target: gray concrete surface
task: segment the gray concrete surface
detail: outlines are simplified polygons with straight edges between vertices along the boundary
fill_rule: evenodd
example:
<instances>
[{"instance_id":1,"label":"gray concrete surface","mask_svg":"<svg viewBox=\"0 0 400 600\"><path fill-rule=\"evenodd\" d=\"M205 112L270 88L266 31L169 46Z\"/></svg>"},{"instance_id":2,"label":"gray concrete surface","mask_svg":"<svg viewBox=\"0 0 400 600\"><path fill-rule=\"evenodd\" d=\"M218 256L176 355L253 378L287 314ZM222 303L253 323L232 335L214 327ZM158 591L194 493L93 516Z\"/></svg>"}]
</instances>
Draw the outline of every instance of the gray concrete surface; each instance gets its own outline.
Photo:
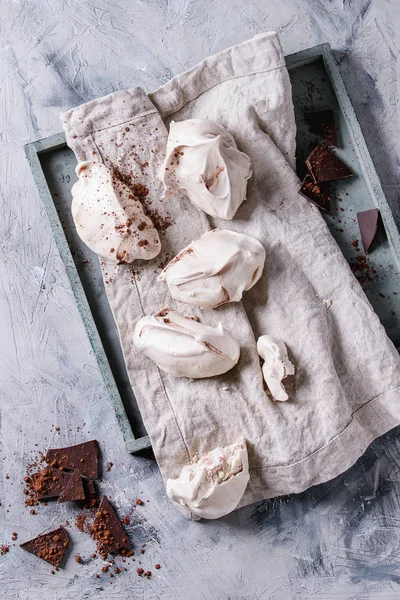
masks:
<instances>
[{"instance_id":1,"label":"gray concrete surface","mask_svg":"<svg viewBox=\"0 0 400 600\"><path fill-rule=\"evenodd\" d=\"M156 464L149 458L127 456L59 257L23 152L23 144L60 131L58 115L63 110L119 89L139 85L149 91L209 55L266 30L278 30L286 54L327 41L338 51L340 68L386 193L399 220L400 142L398 115L398 45L400 33L400 13L397 0L292 0L280 3L270 0L92 0L0 0L0 422L0 543L11 543L11 532L16 531L20 541L69 519L73 549L64 569L52 576L49 566L12 545L9 552L0 558L0 597L9 600L113 599L229 600L350 599L393 600L400 597L400 485L400 447L397 430L376 441L360 461L341 477L298 496L265 502L241 510L217 522L187 522L167 500ZM131 560L127 571L112 579L106 574L96 579L103 562L92 558L93 542L73 526L75 510L66 505L41 506L34 516L25 507L21 481L35 449L81 441L94 436L101 442L104 464L115 463L110 472L105 472L100 488L112 498L123 515L129 512L138 496L150 502L133 509L131 535L136 546L149 542L141 563L155 573L150 581L139 577ZM80 553L86 564L78 565L72 555Z\"/></svg>"}]
</instances>

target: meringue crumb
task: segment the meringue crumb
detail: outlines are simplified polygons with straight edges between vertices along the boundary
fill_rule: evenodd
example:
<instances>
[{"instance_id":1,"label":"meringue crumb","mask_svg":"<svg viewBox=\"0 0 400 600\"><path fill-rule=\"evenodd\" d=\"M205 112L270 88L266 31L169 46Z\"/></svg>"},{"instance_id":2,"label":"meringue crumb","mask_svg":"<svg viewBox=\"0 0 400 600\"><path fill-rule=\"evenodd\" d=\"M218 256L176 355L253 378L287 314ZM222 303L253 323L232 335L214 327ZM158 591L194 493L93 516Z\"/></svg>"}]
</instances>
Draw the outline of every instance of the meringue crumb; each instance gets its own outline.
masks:
<instances>
[{"instance_id":1,"label":"meringue crumb","mask_svg":"<svg viewBox=\"0 0 400 600\"><path fill-rule=\"evenodd\" d=\"M332 305L332 300L330 299L325 299L327 300L323 300L323 304L328 308Z\"/></svg>"}]
</instances>

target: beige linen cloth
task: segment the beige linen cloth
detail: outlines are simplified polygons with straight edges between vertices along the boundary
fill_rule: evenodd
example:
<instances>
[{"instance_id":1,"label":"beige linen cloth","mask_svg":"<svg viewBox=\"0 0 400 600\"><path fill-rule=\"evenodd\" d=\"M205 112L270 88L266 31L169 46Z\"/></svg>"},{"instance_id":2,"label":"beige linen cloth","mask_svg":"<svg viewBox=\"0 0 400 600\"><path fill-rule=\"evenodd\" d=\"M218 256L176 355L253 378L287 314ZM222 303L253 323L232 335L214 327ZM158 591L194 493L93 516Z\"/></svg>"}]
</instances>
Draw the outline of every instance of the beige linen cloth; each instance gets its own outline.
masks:
<instances>
[{"instance_id":1,"label":"beige linen cloth","mask_svg":"<svg viewBox=\"0 0 400 600\"><path fill-rule=\"evenodd\" d=\"M139 88L120 91L71 110L62 115L67 141L79 160L94 159L116 168L143 199L143 184L149 191L143 203L160 230L163 253L153 261L118 266L103 263L105 288L119 331L129 376L164 480L177 477L186 463L219 445L226 445L242 435L247 439L251 479L239 506L281 495L297 492L334 477L350 467L374 439L400 423L400 359L316 208L297 193L299 183L295 171L295 125L290 83L277 34L268 32L210 58L149 95ZM232 221L213 220L193 207L184 195L161 200L162 187L156 176L164 157L169 123L194 117L216 120L229 130L251 161L253 174L248 186L248 196ZM193 240L217 226L253 235L265 245L267 259L263 277L241 302L202 312L172 301L166 285L156 281L162 265ZM168 305L185 314L197 314L207 325L221 323L241 344L241 359L235 368L223 376L201 380L177 379L159 370L153 362L135 350L132 341L135 322L145 314L152 314ZM255 340L266 333L282 338L288 346L289 355L297 370L289 402L273 402L265 394Z\"/></svg>"}]
</instances>

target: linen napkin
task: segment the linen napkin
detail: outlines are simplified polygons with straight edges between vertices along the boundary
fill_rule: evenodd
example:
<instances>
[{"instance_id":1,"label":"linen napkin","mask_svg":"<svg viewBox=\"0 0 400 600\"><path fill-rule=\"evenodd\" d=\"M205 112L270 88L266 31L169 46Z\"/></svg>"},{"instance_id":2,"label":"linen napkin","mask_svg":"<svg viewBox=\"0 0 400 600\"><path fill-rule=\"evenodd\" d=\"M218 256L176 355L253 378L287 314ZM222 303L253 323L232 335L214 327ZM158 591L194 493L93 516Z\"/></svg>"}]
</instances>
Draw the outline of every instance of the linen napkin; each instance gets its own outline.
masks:
<instances>
[{"instance_id":1,"label":"linen napkin","mask_svg":"<svg viewBox=\"0 0 400 600\"><path fill-rule=\"evenodd\" d=\"M297 194L299 183L295 171L295 124L290 83L277 33L266 33L211 57L147 96L140 87L117 92L66 112L62 117L68 143L79 160L98 160L115 169L144 204L160 233L163 251L155 260L127 265L102 264L106 291L116 321L129 375L164 480L177 477L185 464L219 445L225 445L244 435L249 448L250 481L239 506L267 498L301 491L332 478L349 468L363 453L372 440L400 423L400 359L316 207ZM164 157L169 123L189 118L209 118L222 124L234 137L240 150L249 155L254 176L249 181L247 198L231 222L211 218L196 209L184 195L161 200L162 190L157 174ZM264 244L267 256L264 274L254 288L244 294L243 301L203 312L173 301L165 284L156 281L161 268L187 244L216 226L252 235ZM136 351L132 342L134 325L144 314L153 314L167 305L211 325L221 322L241 345L241 357L236 367L224 375L204 380L177 379L159 370L154 363ZM295 385L289 389L289 402L273 402L265 393L255 340L265 333L284 339L296 369Z\"/></svg>"}]
</instances>

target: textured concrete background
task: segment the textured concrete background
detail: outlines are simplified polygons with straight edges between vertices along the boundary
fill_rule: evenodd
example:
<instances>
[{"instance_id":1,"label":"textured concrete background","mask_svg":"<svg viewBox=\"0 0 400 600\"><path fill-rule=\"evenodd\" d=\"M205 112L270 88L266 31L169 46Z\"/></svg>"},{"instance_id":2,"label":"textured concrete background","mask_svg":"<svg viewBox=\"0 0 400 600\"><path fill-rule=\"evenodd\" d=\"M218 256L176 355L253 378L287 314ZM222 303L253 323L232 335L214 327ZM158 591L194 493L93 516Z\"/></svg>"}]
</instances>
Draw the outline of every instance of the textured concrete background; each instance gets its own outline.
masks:
<instances>
[{"instance_id":1,"label":"textured concrete background","mask_svg":"<svg viewBox=\"0 0 400 600\"><path fill-rule=\"evenodd\" d=\"M65 569L51 576L49 566L14 546L0 561L0 598L38 600L99 598L143 600L156 598L179 600L398 599L400 595L400 519L399 514L400 448L397 430L375 442L362 459L345 475L296 497L266 502L243 509L217 522L187 523L167 501L157 467L150 459L130 457L126 453L71 292L23 152L23 144L60 131L59 112L110 92L135 85L151 90L207 56L266 30L278 30L286 54L326 41L339 53L340 68L386 193L399 220L400 140L398 117L398 44L400 32L400 13L397 0L293 0L285 2L254 0L143 0L0 0L0 352L1 378L0 543L10 543L12 531L18 531L19 541L68 519L73 522L73 509L65 505L42 507L34 517L25 506L21 482L33 450L95 437L101 442L104 462L112 461L115 467L103 478L102 489L126 515L138 496L150 501L133 512L132 538L137 545L151 537L142 565L155 573L150 581L138 577L133 567L112 580L107 576L95 579L103 563L89 558L94 549L92 540L72 526L69 531L74 543L73 552L88 558L85 565L77 565L71 555ZM158 561L163 567L156 573L153 567Z\"/></svg>"}]
</instances>

